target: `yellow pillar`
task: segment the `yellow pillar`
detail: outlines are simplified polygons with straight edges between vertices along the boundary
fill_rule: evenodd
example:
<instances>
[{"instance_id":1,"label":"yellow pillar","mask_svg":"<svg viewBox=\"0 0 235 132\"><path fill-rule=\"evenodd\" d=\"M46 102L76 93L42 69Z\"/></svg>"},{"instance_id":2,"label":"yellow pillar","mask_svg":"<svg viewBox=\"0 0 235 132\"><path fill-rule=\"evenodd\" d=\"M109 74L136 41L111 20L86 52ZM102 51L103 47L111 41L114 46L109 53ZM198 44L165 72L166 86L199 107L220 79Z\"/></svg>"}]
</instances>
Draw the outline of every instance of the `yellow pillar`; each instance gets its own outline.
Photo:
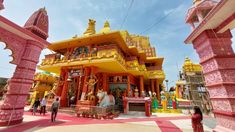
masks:
<instances>
[{"instance_id":1,"label":"yellow pillar","mask_svg":"<svg viewBox=\"0 0 235 132\"><path fill-rule=\"evenodd\" d=\"M177 84L176 86L176 92L175 90L176 94L176 98L179 98L179 88Z\"/></svg>"},{"instance_id":2,"label":"yellow pillar","mask_svg":"<svg viewBox=\"0 0 235 132\"><path fill-rule=\"evenodd\" d=\"M32 96L31 105L31 107L34 103L36 99L37 91L35 90Z\"/></svg>"},{"instance_id":3,"label":"yellow pillar","mask_svg":"<svg viewBox=\"0 0 235 132\"><path fill-rule=\"evenodd\" d=\"M43 98L44 97L47 95L48 91L45 91L44 94Z\"/></svg>"}]
</instances>

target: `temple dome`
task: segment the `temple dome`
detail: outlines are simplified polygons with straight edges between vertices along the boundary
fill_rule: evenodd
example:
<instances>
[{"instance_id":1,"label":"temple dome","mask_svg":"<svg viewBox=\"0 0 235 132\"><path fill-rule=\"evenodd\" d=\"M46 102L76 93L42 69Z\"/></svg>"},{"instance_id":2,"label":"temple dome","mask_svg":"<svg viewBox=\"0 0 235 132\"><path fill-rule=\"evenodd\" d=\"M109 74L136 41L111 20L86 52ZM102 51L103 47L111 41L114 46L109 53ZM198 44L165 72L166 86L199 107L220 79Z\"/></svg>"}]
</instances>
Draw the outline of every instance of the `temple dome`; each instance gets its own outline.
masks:
<instances>
[{"instance_id":1,"label":"temple dome","mask_svg":"<svg viewBox=\"0 0 235 132\"><path fill-rule=\"evenodd\" d=\"M107 21L104 23L104 27L100 30L100 33L106 33L111 31L109 22Z\"/></svg>"},{"instance_id":2,"label":"temple dome","mask_svg":"<svg viewBox=\"0 0 235 132\"><path fill-rule=\"evenodd\" d=\"M42 8L32 14L23 27L27 29L38 36L46 40L48 37L48 17L47 12L45 8Z\"/></svg>"}]
</instances>

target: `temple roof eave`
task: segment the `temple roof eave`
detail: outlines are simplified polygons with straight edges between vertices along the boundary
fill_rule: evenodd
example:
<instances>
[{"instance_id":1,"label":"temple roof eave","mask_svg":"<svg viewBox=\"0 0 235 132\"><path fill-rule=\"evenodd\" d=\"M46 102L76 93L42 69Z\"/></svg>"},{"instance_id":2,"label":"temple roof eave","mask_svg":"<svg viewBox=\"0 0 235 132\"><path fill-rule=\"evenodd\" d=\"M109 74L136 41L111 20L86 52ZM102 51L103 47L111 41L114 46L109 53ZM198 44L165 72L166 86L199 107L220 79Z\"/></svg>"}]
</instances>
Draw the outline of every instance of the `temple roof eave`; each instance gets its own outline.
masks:
<instances>
[{"instance_id":1,"label":"temple roof eave","mask_svg":"<svg viewBox=\"0 0 235 132\"><path fill-rule=\"evenodd\" d=\"M94 66L98 67L100 72L119 73L129 73L136 76L142 75L145 76L145 79L150 79L148 78L155 79L163 79L164 81L165 76L164 72L162 69L156 70L146 71L148 70L143 70L143 71L137 68L132 69L128 69L122 64L117 60L116 60L113 58L107 58L100 60L101 59L95 60L89 60L64 62L65 63L59 63L48 65L40 65L37 67L38 69L54 73L58 75L59 75L62 67L70 67L83 65L81 66L85 67L90 66Z\"/></svg>"},{"instance_id":2,"label":"temple roof eave","mask_svg":"<svg viewBox=\"0 0 235 132\"><path fill-rule=\"evenodd\" d=\"M143 51L136 48L138 47L133 46L129 46L126 44L125 37L130 34L126 31L111 31L107 33L100 33L88 36L83 36L75 38L72 38L70 39L57 42L55 42L48 46L48 49L52 50L56 52L62 53L64 52L63 50L67 48L79 46L84 46L90 44L96 44L108 42L116 42L122 50L123 52L127 53L131 53L131 54L139 57L143 60L150 61L154 62L153 59L147 59L146 53ZM154 56L153 58L155 58Z\"/></svg>"},{"instance_id":3,"label":"temple roof eave","mask_svg":"<svg viewBox=\"0 0 235 132\"><path fill-rule=\"evenodd\" d=\"M225 0L221 0L210 12L203 20L192 32L187 38L184 42L187 44L189 44L204 31L210 29L216 29L221 23L227 19L227 16L231 16L234 12L234 8L235 2L234 0L230 1Z\"/></svg>"}]
</instances>

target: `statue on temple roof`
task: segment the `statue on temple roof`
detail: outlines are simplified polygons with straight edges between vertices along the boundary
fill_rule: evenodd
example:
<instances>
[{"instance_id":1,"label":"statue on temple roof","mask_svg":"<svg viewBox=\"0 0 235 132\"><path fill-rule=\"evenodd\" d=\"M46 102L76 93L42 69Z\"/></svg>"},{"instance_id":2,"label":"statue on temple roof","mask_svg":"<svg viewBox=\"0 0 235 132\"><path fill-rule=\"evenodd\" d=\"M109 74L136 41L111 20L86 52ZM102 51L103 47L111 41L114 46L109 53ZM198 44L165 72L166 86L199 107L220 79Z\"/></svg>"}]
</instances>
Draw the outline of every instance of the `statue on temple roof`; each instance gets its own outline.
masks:
<instances>
[{"instance_id":1,"label":"statue on temple roof","mask_svg":"<svg viewBox=\"0 0 235 132\"><path fill-rule=\"evenodd\" d=\"M96 33L95 29L95 25L96 21L91 19L89 19L88 27L84 33L82 34L87 35L92 35Z\"/></svg>"}]
</instances>

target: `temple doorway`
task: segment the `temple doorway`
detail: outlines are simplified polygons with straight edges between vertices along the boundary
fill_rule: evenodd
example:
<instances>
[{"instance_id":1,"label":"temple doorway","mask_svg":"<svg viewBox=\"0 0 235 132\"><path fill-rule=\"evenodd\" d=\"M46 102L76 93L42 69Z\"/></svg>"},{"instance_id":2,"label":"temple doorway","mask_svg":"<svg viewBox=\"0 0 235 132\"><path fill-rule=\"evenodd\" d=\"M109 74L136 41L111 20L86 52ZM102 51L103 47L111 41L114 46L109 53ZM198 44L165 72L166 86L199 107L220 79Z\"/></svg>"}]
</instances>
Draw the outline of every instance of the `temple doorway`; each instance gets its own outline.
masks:
<instances>
[{"instance_id":1,"label":"temple doorway","mask_svg":"<svg viewBox=\"0 0 235 132\"><path fill-rule=\"evenodd\" d=\"M115 105L116 109L117 109L121 112L123 112L124 108L123 110L123 97L127 89L127 84L110 84L109 87L110 92L111 92L115 99Z\"/></svg>"},{"instance_id":2,"label":"temple doorway","mask_svg":"<svg viewBox=\"0 0 235 132\"><path fill-rule=\"evenodd\" d=\"M68 88L68 92L67 96L68 100L67 98L68 104L68 106L72 106L76 104L76 98L77 94L76 94L78 91L77 92L78 88L77 90L78 85L79 81L78 83L78 78L76 77L73 78L72 77L70 81L69 79Z\"/></svg>"}]
</instances>

